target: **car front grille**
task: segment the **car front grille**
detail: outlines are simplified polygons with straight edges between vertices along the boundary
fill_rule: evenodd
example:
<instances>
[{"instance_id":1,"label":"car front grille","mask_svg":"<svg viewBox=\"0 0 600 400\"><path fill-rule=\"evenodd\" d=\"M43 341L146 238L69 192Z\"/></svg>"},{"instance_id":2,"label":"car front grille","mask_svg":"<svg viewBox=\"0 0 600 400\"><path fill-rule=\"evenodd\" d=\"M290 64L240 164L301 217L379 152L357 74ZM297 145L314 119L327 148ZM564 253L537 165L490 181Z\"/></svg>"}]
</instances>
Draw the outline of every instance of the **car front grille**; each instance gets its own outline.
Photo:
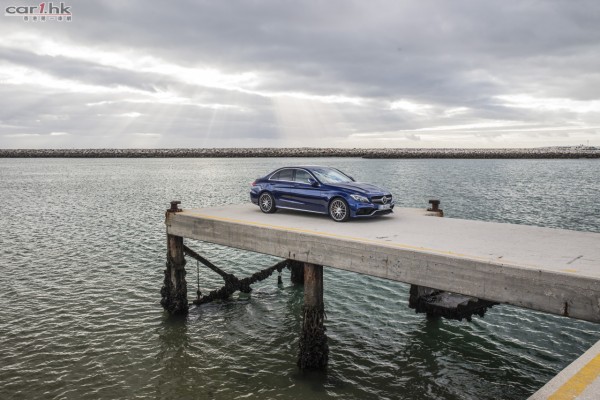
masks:
<instances>
[{"instance_id":1,"label":"car front grille","mask_svg":"<svg viewBox=\"0 0 600 400\"><path fill-rule=\"evenodd\" d=\"M386 195L382 196L375 196L371 197L371 202L375 204L390 204L392 201L392 195ZM385 197L385 201L384 199Z\"/></svg>"}]
</instances>

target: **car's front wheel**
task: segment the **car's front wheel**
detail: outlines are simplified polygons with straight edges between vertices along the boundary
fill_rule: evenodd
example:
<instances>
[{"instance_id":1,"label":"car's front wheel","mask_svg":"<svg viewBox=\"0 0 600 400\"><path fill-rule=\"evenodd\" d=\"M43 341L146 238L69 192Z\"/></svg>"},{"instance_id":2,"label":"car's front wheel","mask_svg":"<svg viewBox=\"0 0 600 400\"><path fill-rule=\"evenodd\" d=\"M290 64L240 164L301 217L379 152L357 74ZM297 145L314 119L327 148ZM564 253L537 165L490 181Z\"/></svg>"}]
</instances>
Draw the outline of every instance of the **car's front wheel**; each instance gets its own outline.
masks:
<instances>
[{"instance_id":1,"label":"car's front wheel","mask_svg":"<svg viewBox=\"0 0 600 400\"><path fill-rule=\"evenodd\" d=\"M338 222L342 222L347 221L350 217L350 212L348 204L344 199L340 198L336 198L331 201L329 208L329 214L334 221Z\"/></svg>"},{"instance_id":2,"label":"car's front wheel","mask_svg":"<svg viewBox=\"0 0 600 400\"><path fill-rule=\"evenodd\" d=\"M267 213L273 213L276 211L275 202L273 197L269 192L265 192L260 195L259 200L259 206L262 212Z\"/></svg>"}]
</instances>

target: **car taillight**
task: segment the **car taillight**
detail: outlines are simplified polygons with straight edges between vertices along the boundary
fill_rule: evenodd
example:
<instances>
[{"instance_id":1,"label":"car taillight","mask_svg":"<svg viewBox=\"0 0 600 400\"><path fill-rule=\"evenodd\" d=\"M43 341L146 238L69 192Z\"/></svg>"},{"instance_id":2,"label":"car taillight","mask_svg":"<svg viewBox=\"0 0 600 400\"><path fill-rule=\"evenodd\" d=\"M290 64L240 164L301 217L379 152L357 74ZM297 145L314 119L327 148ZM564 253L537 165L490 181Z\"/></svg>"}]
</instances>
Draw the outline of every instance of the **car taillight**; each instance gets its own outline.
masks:
<instances>
[{"instance_id":1,"label":"car taillight","mask_svg":"<svg viewBox=\"0 0 600 400\"><path fill-rule=\"evenodd\" d=\"M253 181L251 184L251 186L256 186L256 181Z\"/></svg>"}]
</instances>

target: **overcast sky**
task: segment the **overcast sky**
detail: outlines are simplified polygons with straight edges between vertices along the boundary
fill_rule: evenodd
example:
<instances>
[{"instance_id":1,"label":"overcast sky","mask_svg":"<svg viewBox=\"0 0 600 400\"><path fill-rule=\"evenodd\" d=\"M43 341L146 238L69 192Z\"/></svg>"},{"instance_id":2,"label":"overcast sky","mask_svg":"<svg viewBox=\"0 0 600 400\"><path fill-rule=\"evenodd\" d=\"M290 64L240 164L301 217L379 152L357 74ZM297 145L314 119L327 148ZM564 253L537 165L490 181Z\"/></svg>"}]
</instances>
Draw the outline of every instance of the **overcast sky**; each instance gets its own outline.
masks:
<instances>
[{"instance_id":1,"label":"overcast sky","mask_svg":"<svg viewBox=\"0 0 600 400\"><path fill-rule=\"evenodd\" d=\"M137 1L65 1L72 14L72 22L26 22L21 17L4 16L7 6L37 6L41 1L0 0L0 148L37 148L276 147L528 147L589 144L600 145L600 1L477 1L345 1Z\"/></svg>"}]
</instances>

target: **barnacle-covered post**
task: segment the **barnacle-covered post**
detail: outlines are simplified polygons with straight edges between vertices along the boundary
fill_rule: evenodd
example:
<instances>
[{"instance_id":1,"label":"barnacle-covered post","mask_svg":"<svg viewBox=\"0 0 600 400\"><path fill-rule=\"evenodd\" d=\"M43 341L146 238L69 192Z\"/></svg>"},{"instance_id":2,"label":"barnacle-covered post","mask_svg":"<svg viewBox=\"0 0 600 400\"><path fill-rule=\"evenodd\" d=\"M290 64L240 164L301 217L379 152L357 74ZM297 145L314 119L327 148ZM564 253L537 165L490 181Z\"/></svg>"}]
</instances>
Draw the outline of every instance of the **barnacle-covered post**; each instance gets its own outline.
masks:
<instances>
[{"instance_id":1,"label":"barnacle-covered post","mask_svg":"<svg viewBox=\"0 0 600 400\"><path fill-rule=\"evenodd\" d=\"M302 369L323 369L327 366L328 360L328 349L327 338L325 334L324 320L325 316L323 298L323 266L308 263L304 263L304 296L303 319L302 330L299 347L298 366Z\"/></svg>"},{"instance_id":2,"label":"barnacle-covered post","mask_svg":"<svg viewBox=\"0 0 600 400\"><path fill-rule=\"evenodd\" d=\"M184 255L183 237L172 235L167 233L167 257L166 268L164 272L164 283L161 292L162 297L161 304L165 310L172 315L188 313L187 287L185 265L186 263ZM182 202L178 201L171 201L171 207L166 213L166 222L169 226L169 219L172 214L181 211L178 206Z\"/></svg>"}]
</instances>

